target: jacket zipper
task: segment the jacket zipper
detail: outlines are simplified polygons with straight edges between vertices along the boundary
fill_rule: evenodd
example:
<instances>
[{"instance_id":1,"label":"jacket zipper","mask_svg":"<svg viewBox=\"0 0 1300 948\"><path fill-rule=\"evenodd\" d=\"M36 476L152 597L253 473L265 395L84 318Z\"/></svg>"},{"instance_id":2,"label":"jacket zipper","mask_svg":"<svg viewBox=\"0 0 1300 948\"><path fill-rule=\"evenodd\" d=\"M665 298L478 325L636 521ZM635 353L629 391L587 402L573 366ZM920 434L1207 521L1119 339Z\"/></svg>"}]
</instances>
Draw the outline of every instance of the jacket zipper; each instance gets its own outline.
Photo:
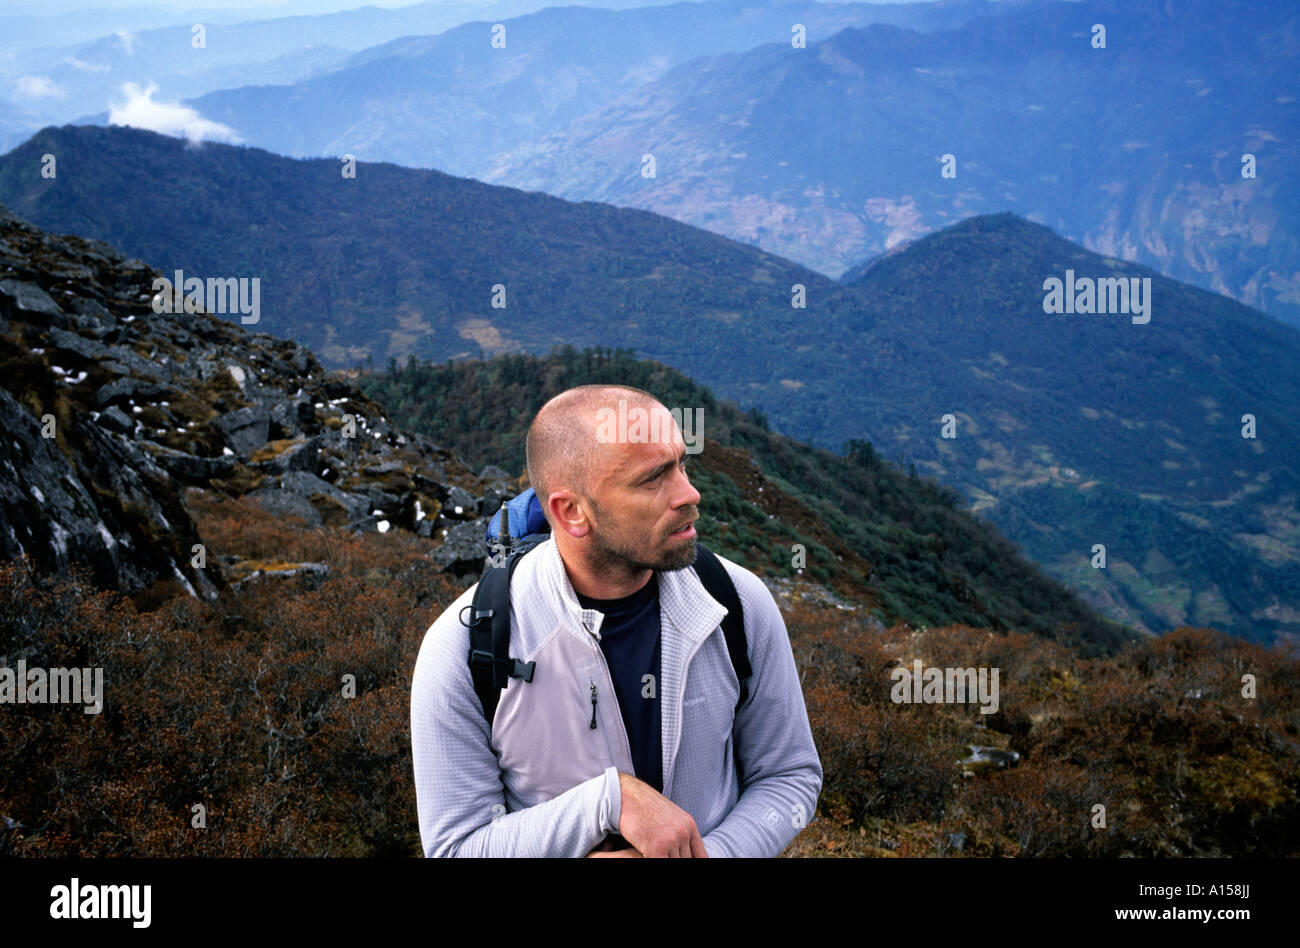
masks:
<instances>
[{"instance_id":1,"label":"jacket zipper","mask_svg":"<svg viewBox=\"0 0 1300 948\"><path fill-rule=\"evenodd\" d=\"M605 660L604 655L598 643L584 622L583 627L587 634L587 640L603 670L605 682L610 685L611 694L613 693L612 678ZM628 768L627 772L632 773L632 767L630 745L623 727L620 715L617 725L623 737L621 748L625 752ZM590 691L592 707L592 720L589 726L592 730L597 728L597 697L594 679L589 678ZM618 764L618 757L613 750L610 729L604 729L606 741L606 747L611 760Z\"/></svg>"}]
</instances>

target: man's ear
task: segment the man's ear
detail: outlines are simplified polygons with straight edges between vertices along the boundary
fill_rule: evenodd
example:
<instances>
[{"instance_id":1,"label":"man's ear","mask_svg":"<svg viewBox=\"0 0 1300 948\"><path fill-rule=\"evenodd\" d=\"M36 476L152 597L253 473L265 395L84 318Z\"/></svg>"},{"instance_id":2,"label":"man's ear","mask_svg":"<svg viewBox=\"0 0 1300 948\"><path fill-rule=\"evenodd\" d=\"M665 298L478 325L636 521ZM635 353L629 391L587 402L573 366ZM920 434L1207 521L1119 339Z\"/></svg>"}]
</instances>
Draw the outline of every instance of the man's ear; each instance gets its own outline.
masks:
<instances>
[{"instance_id":1,"label":"man's ear","mask_svg":"<svg viewBox=\"0 0 1300 948\"><path fill-rule=\"evenodd\" d=\"M572 491L566 489L552 493L548 499L548 511L551 515L549 519L553 532L560 530L574 537L581 537L590 532L590 525L587 517L581 506L579 497Z\"/></svg>"}]
</instances>

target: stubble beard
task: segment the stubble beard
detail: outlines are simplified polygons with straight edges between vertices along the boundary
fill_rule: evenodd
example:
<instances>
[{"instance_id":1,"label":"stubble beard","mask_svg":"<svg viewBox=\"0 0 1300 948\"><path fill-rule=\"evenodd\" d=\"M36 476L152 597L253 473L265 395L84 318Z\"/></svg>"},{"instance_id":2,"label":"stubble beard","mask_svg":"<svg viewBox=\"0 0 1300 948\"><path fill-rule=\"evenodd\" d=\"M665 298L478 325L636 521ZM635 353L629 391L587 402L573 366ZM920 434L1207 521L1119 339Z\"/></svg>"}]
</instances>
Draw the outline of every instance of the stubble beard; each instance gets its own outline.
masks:
<instances>
[{"instance_id":1,"label":"stubble beard","mask_svg":"<svg viewBox=\"0 0 1300 948\"><path fill-rule=\"evenodd\" d=\"M647 559L644 550L644 543L630 542L615 529L604 528L600 529L593 528L590 560L593 571L610 578L629 577L646 569L662 572L682 570L694 564L696 557L696 537L691 537L687 543L676 539L657 559Z\"/></svg>"}]
</instances>

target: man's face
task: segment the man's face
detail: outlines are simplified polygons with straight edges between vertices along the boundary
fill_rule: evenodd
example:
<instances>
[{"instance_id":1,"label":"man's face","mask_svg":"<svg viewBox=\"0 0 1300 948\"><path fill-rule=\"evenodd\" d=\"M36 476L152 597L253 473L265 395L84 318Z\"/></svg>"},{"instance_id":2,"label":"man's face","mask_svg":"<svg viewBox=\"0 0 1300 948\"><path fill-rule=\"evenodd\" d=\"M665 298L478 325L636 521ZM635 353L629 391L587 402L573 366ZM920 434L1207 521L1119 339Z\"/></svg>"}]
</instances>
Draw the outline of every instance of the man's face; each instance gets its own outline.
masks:
<instances>
[{"instance_id":1,"label":"man's face","mask_svg":"<svg viewBox=\"0 0 1300 948\"><path fill-rule=\"evenodd\" d=\"M590 480L590 550L596 565L627 569L678 570L693 565L696 555L696 535L693 524L698 517L699 492L692 487L686 472L685 444L673 417L661 404L651 410L651 433L671 432L671 438L636 442L602 444Z\"/></svg>"}]
</instances>

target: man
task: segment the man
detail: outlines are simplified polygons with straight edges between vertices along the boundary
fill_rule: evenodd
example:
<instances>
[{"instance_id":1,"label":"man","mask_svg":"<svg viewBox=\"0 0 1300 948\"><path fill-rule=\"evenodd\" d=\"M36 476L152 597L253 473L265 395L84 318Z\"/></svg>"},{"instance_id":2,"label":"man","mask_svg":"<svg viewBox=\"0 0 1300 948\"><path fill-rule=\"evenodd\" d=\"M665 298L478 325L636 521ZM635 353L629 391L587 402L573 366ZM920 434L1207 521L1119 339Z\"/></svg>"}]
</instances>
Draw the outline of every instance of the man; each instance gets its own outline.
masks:
<instances>
[{"instance_id":1,"label":"man","mask_svg":"<svg viewBox=\"0 0 1300 948\"><path fill-rule=\"evenodd\" d=\"M815 813L822 775L785 626L771 594L752 572L719 556L740 597L752 676L746 703L736 711L740 690L720 624L727 610L708 594L694 570L699 495L687 478L685 444L670 412L647 392L622 386L580 386L557 395L541 408L529 429L526 444L528 475L551 528L551 536L520 559L511 582L511 655L536 665L532 682L513 677L503 691L490 729L468 667L469 631L460 621L475 587L462 594L428 629L415 665L411 702L412 748L422 844L426 856L776 856ZM650 432L671 431L670 438L610 438L602 409L614 411L619 398L650 413Z\"/></svg>"}]
</instances>

